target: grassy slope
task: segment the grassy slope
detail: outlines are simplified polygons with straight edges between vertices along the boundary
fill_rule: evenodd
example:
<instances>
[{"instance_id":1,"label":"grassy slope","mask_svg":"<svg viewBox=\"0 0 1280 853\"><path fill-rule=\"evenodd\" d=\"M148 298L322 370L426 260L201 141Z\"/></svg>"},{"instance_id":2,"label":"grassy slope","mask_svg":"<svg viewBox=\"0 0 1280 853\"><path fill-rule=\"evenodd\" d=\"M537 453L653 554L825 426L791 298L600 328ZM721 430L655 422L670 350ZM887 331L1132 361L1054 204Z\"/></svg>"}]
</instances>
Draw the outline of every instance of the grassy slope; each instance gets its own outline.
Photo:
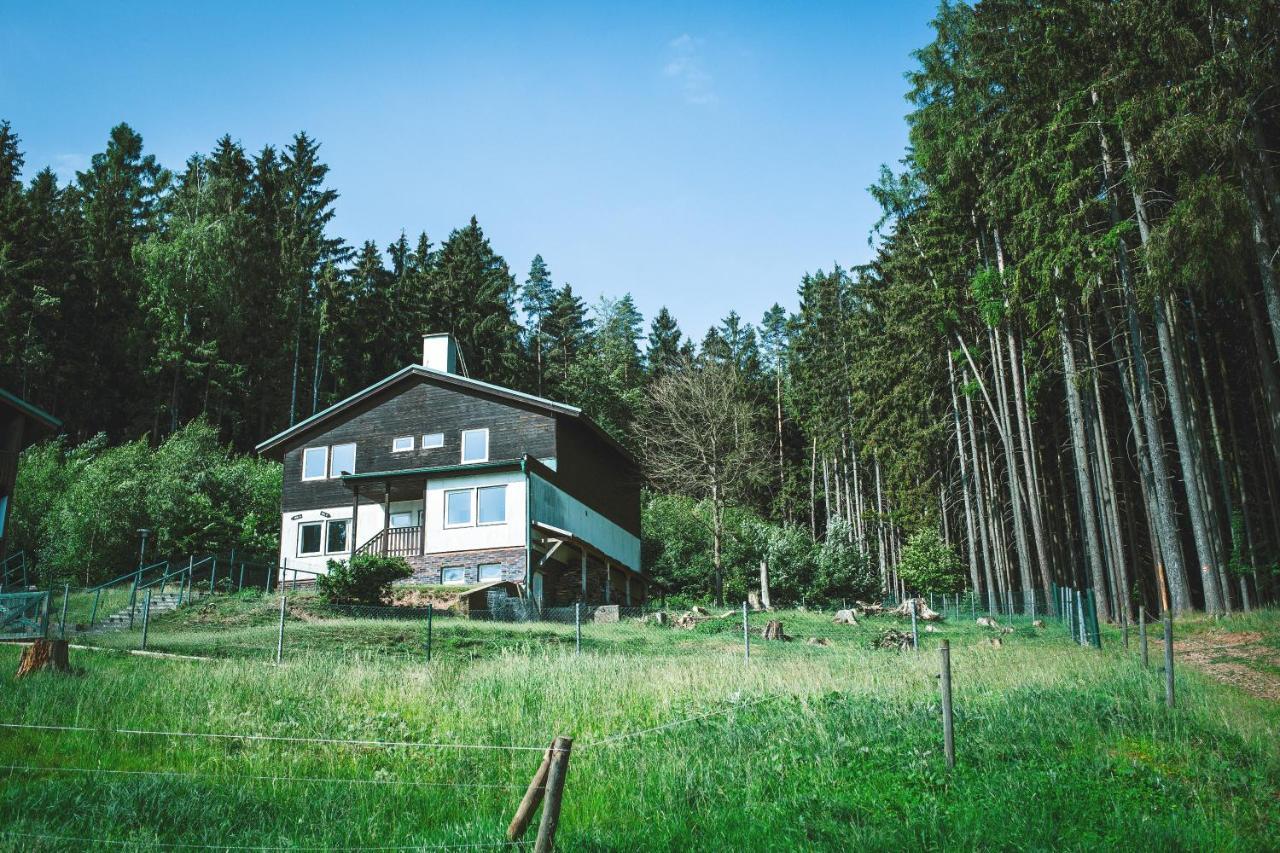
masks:
<instances>
[{"instance_id":1,"label":"grassy slope","mask_svg":"<svg viewBox=\"0 0 1280 853\"><path fill-rule=\"evenodd\" d=\"M1280 717L1277 707L1179 670L1179 708L1166 712L1159 675L1118 654L1074 648L1053 625L1045 633L1023 628L995 649L967 624L943 629L953 642L959 766L949 775L942 768L936 687L937 655L872 651L868 639L893 620L866 620L860 629L839 629L817 614L784 614L788 634L839 636L833 648L759 643L746 667L731 619L689 632L630 626L588 628L587 649L626 648L629 654L566 655L573 629L437 623L437 655L429 670L420 659L421 625L313 619L300 607L286 630L292 642L285 667L261 662L262 639L275 652L270 602L227 599L156 621L152 642L201 652L220 642L227 659L208 662L152 659L98 652L73 652L80 676L28 678L0 691L0 721L478 744L545 745L556 732L576 736L561 832L562 849L779 849L868 847L1266 849L1280 827L1280 758L1274 748ZM157 843L346 846L498 842L539 756L531 751L382 748L0 729L0 764L175 771L199 776L112 775L19 771L0 774L0 826L15 832ZM708 713L720 713L650 734L592 746L594 741ZM0 841L13 849L63 849L74 844L14 836ZM254 780L253 776L365 779L381 784ZM3 647L0 670L13 671L18 649ZM1259 618L1275 633L1280 613Z\"/></svg>"}]
</instances>

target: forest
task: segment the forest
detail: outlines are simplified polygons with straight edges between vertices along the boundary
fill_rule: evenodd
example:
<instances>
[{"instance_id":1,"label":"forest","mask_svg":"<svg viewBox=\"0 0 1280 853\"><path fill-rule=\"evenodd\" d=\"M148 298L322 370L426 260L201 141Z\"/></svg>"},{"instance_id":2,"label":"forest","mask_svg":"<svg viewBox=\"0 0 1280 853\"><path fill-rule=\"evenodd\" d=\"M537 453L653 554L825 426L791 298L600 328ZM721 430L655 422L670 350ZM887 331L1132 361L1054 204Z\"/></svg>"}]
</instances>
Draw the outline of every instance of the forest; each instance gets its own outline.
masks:
<instances>
[{"instance_id":1,"label":"forest","mask_svg":"<svg viewBox=\"0 0 1280 853\"><path fill-rule=\"evenodd\" d=\"M423 331L453 332L474 377L579 405L646 463L645 565L676 592L740 600L766 564L778 597L795 602L885 592L976 590L997 613L1048 599L1052 583L1093 588L1100 619L1132 618L1138 608L1225 612L1275 600L1280 579L1280 166L1280 7L1263 1L982 2L942 4L905 84L910 147L869 189L884 215L871 235L869 263L812 271L778 285L778 303L756 319L728 310L719 325L687 334L665 308L646 322L629 293L588 305L542 256L513 271L473 218L440 239L404 231L351 245L331 235L340 194L328 182L320 142L304 133L249 153L229 133L176 169L162 167L126 123L111 129L104 149L67 184L47 168L27 175L18 128L0 122L0 384L64 419L66 436L29 452L19 475L37 510L18 508L14 537L63 574L84 559L54 554L72 538L126 564L147 478L117 486L118 533L69 530L68 478L89 476L99 458L127 471L121 454L202 453L207 474L189 484L210 506L270 507L271 471L246 455L256 442L398 369L412 359ZM275 522L246 512L200 530L165 527L167 547L258 547ZM920 552L957 554L956 574L914 570ZM679 440L693 431L723 436L714 459ZM154 461L137 464L160 478L169 467Z\"/></svg>"}]
</instances>

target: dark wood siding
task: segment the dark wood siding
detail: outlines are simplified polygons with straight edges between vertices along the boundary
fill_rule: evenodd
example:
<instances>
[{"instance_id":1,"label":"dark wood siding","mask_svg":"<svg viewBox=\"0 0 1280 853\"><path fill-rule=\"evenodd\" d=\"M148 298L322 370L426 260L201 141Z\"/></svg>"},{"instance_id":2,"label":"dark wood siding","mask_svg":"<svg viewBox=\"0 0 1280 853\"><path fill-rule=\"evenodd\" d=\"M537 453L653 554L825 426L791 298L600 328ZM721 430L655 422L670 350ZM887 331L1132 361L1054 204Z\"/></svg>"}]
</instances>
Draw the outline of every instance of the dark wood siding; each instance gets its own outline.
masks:
<instances>
[{"instance_id":1,"label":"dark wood siding","mask_svg":"<svg viewBox=\"0 0 1280 853\"><path fill-rule=\"evenodd\" d=\"M338 480L301 481L303 449L309 447L356 443L356 473L458 464L461 459L461 430L477 428L489 428L489 460L518 460L523 454L543 458L557 454L554 419L550 414L528 407L434 383L427 378L414 376L403 381L293 439L286 446L283 456L282 512L289 512L350 504L352 492ZM392 439L406 434L415 436L415 451L392 453ZM444 433L444 447L430 450L420 450L422 434Z\"/></svg>"},{"instance_id":2,"label":"dark wood siding","mask_svg":"<svg viewBox=\"0 0 1280 853\"><path fill-rule=\"evenodd\" d=\"M629 459L581 421L563 416L558 419L556 434L556 453L557 461L555 483L569 494L636 536L640 537L641 491L641 477L639 471Z\"/></svg>"}]
</instances>

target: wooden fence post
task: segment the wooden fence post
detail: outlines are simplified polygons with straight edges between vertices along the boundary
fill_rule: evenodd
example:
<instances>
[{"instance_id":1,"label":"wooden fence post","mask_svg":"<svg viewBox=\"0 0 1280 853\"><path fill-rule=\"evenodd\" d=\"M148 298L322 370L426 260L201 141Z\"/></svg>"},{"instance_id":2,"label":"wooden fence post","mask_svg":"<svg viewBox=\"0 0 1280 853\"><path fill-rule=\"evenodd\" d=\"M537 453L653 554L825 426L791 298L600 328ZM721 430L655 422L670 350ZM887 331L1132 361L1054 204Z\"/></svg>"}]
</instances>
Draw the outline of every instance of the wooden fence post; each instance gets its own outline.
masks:
<instances>
[{"instance_id":1,"label":"wooden fence post","mask_svg":"<svg viewBox=\"0 0 1280 853\"><path fill-rule=\"evenodd\" d=\"M282 590L280 598L280 605L276 661L278 666L282 661L284 633L286 610L286 596Z\"/></svg>"},{"instance_id":2,"label":"wooden fence post","mask_svg":"<svg viewBox=\"0 0 1280 853\"><path fill-rule=\"evenodd\" d=\"M550 853L554 846L554 839L558 824L573 738L558 735L552 745L546 787L545 799L535 845L535 853Z\"/></svg>"},{"instance_id":3,"label":"wooden fence post","mask_svg":"<svg viewBox=\"0 0 1280 853\"><path fill-rule=\"evenodd\" d=\"M1171 709L1175 706L1172 637L1172 620L1171 613L1166 609L1163 618L1164 650L1165 666L1166 706Z\"/></svg>"},{"instance_id":4,"label":"wooden fence post","mask_svg":"<svg viewBox=\"0 0 1280 853\"><path fill-rule=\"evenodd\" d=\"M918 630L916 608L916 599L913 597L908 600L909 607L911 618L913 651L918 651Z\"/></svg>"},{"instance_id":5,"label":"wooden fence post","mask_svg":"<svg viewBox=\"0 0 1280 853\"><path fill-rule=\"evenodd\" d=\"M507 839L511 842L517 842L522 839L535 813L545 794L545 787L553 749L548 748L524 795L508 828Z\"/></svg>"},{"instance_id":6,"label":"wooden fence post","mask_svg":"<svg viewBox=\"0 0 1280 853\"><path fill-rule=\"evenodd\" d=\"M66 639L65 629L69 595L69 583L64 583L64 593L60 618L60 628L59 633L60 639Z\"/></svg>"},{"instance_id":7,"label":"wooden fence post","mask_svg":"<svg viewBox=\"0 0 1280 853\"><path fill-rule=\"evenodd\" d=\"M943 639L940 650L941 662L941 690L943 721L944 747L947 769L954 768L955 759L951 683L950 650L949 640Z\"/></svg>"},{"instance_id":8,"label":"wooden fence post","mask_svg":"<svg viewBox=\"0 0 1280 853\"><path fill-rule=\"evenodd\" d=\"M433 631L433 603L428 602L426 648L426 659L427 663L431 663L432 653Z\"/></svg>"},{"instance_id":9,"label":"wooden fence post","mask_svg":"<svg viewBox=\"0 0 1280 853\"><path fill-rule=\"evenodd\" d=\"M750 641L748 611L747 602L742 602L742 625L744 648L744 661L750 662Z\"/></svg>"}]
</instances>

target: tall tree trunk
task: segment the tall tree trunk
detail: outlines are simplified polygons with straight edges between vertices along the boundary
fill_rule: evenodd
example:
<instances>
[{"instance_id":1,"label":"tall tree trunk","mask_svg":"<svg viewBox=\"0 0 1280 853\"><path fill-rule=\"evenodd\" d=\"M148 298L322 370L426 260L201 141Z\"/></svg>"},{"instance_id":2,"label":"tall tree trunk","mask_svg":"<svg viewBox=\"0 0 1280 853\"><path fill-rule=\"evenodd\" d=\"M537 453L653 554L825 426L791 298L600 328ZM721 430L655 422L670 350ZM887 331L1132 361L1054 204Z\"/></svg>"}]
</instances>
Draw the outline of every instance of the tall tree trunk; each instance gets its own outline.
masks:
<instances>
[{"instance_id":1,"label":"tall tree trunk","mask_svg":"<svg viewBox=\"0 0 1280 853\"><path fill-rule=\"evenodd\" d=\"M1052 599L1052 565L1045 533L1042 512L1042 502L1036 475L1035 454L1031 451L1034 441L1031 422L1025 396L1022 361L1017 344L1017 337L1008 323L1006 329L1008 344L1007 350L1014 382L1014 396L1022 454L1025 491L1039 567L1041 586L1050 613L1056 613L1056 604Z\"/></svg>"},{"instance_id":2,"label":"tall tree trunk","mask_svg":"<svg viewBox=\"0 0 1280 853\"><path fill-rule=\"evenodd\" d=\"M953 358L948 352L948 363L949 385L952 401L953 424L961 471L961 482L965 519L970 581L973 594L977 595L980 588L979 577L980 568L977 557L974 519L970 496L970 481L966 448L962 430L958 399L956 391Z\"/></svg>"},{"instance_id":3,"label":"tall tree trunk","mask_svg":"<svg viewBox=\"0 0 1280 853\"><path fill-rule=\"evenodd\" d=\"M1112 569L1113 592L1116 604L1112 611L1128 620L1132 613L1129 590L1130 584L1128 567L1124 552L1124 542L1120 525L1120 510L1114 474L1114 468L1101 390L1096 350L1091 329L1086 328L1088 353L1090 357L1094 403L1097 457L1099 471L1098 486L1105 508L1103 515L1104 530L1109 531L1108 554Z\"/></svg>"},{"instance_id":4,"label":"tall tree trunk","mask_svg":"<svg viewBox=\"0 0 1280 853\"><path fill-rule=\"evenodd\" d=\"M1102 620L1109 619L1105 578L1106 567L1101 548L1101 538L1096 511L1096 493L1091 473L1084 413L1078 385L1079 380L1070 323L1066 311L1059 306L1059 338L1063 360L1064 382L1068 408L1068 418L1084 531L1084 542L1090 582L1093 587Z\"/></svg>"},{"instance_id":5,"label":"tall tree trunk","mask_svg":"<svg viewBox=\"0 0 1280 853\"><path fill-rule=\"evenodd\" d=\"M994 552L991 540L986 501L982 485L983 481L980 467L974 416L971 398L966 394L965 400L972 468L975 486L976 505L980 539L982 548L988 613L993 616L997 613L994 581L995 571L993 564ZM967 373L963 377L967 385Z\"/></svg>"}]
</instances>

